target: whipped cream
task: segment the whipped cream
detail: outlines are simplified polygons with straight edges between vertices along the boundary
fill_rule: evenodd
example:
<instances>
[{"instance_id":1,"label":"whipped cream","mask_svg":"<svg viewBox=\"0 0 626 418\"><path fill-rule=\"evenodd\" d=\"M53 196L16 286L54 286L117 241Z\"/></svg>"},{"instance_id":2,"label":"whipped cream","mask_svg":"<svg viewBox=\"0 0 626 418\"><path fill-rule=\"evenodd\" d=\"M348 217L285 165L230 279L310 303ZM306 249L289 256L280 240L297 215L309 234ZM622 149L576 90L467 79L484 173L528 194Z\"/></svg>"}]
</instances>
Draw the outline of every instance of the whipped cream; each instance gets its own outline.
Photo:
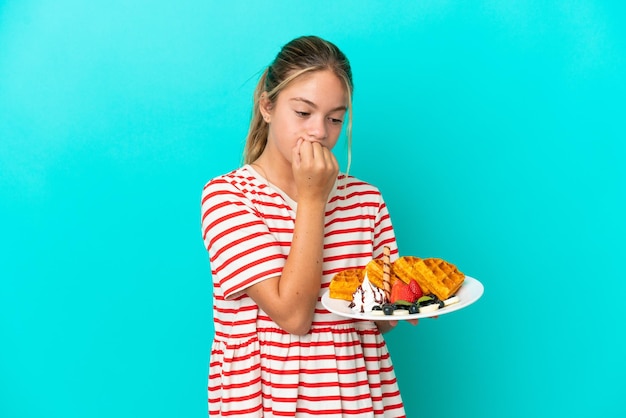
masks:
<instances>
[{"instance_id":1,"label":"whipped cream","mask_svg":"<svg viewBox=\"0 0 626 418\"><path fill-rule=\"evenodd\" d=\"M352 295L352 302L350 305L353 311L362 313L371 312L374 306L384 304L385 295L383 290L371 284L366 273L362 283Z\"/></svg>"}]
</instances>

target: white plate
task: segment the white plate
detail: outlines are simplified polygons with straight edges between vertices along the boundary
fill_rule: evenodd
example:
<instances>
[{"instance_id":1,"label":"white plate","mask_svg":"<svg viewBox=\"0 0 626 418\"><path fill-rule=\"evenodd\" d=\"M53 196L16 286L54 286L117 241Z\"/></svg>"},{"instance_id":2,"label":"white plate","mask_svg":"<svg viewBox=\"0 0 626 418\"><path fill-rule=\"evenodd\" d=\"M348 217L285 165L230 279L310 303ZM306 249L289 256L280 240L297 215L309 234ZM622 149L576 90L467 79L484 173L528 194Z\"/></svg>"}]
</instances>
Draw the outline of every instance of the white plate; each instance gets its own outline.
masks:
<instances>
[{"instance_id":1,"label":"white plate","mask_svg":"<svg viewBox=\"0 0 626 418\"><path fill-rule=\"evenodd\" d=\"M344 317L377 321L392 320L403 320L424 318L444 315L464 308L476 302L482 295L484 291L484 287L481 282L474 278L466 276L462 285L456 295L459 297L460 301L456 303L440 309L431 312L414 314L398 315L374 315L370 313L361 313L353 311L349 306L350 302L340 299L336 299L330 298L328 289L323 295L321 300L324 307L331 312Z\"/></svg>"}]
</instances>

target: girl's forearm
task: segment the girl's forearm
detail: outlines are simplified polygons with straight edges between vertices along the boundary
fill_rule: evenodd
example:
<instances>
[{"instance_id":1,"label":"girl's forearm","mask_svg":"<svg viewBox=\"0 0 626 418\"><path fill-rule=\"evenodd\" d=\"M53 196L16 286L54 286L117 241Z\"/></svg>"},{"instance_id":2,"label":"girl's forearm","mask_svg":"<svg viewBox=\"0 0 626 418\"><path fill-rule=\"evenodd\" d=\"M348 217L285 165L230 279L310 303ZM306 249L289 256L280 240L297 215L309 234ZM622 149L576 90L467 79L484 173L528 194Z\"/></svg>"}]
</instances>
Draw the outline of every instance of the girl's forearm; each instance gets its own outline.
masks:
<instances>
[{"instance_id":1,"label":"girl's forearm","mask_svg":"<svg viewBox=\"0 0 626 418\"><path fill-rule=\"evenodd\" d=\"M279 298L290 306L290 322L295 329L306 332L310 327L319 293L323 268L323 253L325 210L325 203L317 202L299 202L296 215L293 238L289 254L280 279L278 288Z\"/></svg>"}]
</instances>

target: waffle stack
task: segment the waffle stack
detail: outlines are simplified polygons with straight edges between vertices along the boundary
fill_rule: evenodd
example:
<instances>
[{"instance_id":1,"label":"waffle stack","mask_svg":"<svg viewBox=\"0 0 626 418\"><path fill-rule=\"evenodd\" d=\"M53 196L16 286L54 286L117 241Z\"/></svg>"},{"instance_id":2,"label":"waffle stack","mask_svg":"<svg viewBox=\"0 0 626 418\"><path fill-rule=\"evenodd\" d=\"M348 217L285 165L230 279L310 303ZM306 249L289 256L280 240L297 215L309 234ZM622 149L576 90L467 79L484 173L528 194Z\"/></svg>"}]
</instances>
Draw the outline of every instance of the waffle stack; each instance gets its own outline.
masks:
<instances>
[{"instance_id":1,"label":"waffle stack","mask_svg":"<svg viewBox=\"0 0 626 418\"><path fill-rule=\"evenodd\" d=\"M466 277L455 265L440 258L422 258L411 256L404 256L391 263L390 270L390 286L398 279L408 284L412 278L417 281L425 295L433 294L441 300L445 300L457 293ZM331 298L352 301L352 295L362 283L366 273L370 282L379 289L384 289L384 267L382 258L370 261L364 268L356 268L344 270L336 274L331 281L329 288Z\"/></svg>"},{"instance_id":2,"label":"waffle stack","mask_svg":"<svg viewBox=\"0 0 626 418\"><path fill-rule=\"evenodd\" d=\"M430 258L422 259L417 257L405 256L396 260L393 264L393 271L396 277L407 283L412 279L416 280L425 294L434 294L441 300L447 299L458 291L464 281L465 275L453 264L439 258Z\"/></svg>"}]
</instances>

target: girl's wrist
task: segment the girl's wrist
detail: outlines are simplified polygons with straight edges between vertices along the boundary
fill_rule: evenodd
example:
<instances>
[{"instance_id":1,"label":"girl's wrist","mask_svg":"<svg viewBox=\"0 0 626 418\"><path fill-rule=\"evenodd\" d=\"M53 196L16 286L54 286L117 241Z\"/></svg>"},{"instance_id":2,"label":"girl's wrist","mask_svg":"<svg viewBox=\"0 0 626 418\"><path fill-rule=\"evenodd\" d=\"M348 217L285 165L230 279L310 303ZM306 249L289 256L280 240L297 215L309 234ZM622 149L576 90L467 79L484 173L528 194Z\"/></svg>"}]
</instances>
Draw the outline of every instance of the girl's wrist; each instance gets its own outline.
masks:
<instances>
[{"instance_id":1,"label":"girl's wrist","mask_svg":"<svg viewBox=\"0 0 626 418\"><path fill-rule=\"evenodd\" d=\"M317 199L313 198L309 199L310 198L299 198L297 203L298 211L300 211L300 209L310 211L319 211L325 213L326 204L326 200Z\"/></svg>"}]
</instances>

